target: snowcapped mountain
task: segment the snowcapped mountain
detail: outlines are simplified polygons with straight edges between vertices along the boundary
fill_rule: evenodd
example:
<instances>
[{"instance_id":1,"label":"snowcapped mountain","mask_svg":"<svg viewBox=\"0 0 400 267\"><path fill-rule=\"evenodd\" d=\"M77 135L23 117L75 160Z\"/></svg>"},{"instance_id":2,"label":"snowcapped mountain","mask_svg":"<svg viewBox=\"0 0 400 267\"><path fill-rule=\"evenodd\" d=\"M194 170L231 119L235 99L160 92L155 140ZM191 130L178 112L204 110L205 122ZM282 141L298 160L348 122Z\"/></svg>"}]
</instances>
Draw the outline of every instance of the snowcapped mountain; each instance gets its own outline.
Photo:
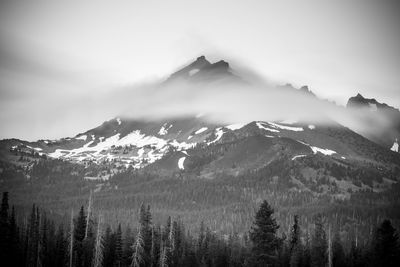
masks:
<instances>
[{"instance_id":1,"label":"snowcapped mountain","mask_svg":"<svg viewBox=\"0 0 400 267\"><path fill-rule=\"evenodd\" d=\"M221 175L239 176L259 170L266 170L277 177L289 177L298 188L310 188L321 177L340 186L339 194L345 194L350 187L354 191L367 189L376 190L391 184L400 179L400 154L393 152L399 149L396 141L391 150L375 143L351 130L337 123L306 122L289 119L278 121L250 121L233 124L210 122L206 116L196 116L165 119L161 120L137 120L121 117L114 118L97 127L71 137L54 140L41 140L30 142L13 139L0 141L0 160L27 169L40 159L62 160L92 168L107 168L107 172L99 172L94 176L84 176L88 179L107 179L112 175L127 169L136 169L164 176L184 175L209 179ZM202 55L192 63L171 75L164 83L180 80L184 80L196 83L222 81L245 82L230 67L226 61L211 63ZM396 118L398 111L386 105L359 96L349 99L348 108L367 108L367 112L382 112ZM278 88L317 98L306 85L299 89L286 85ZM281 168L270 169L277 164L282 164Z\"/></svg>"},{"instance_id":2,"label":"snowcapped mountain","mask_svg":"<svg viewBox=\"0 0 400 267\"><path fill-rule=\"evenodd\" d=\"M234 74L232 69L230 67L228 62L221 60L215 63L211 63L203 56L199 56L194 62L170 75L166 82L167 83L179 80L184 80L192 82L210 82L222 80L228 80L236 82L240 81L240 78Z\"/></svg>"}]
</instances>

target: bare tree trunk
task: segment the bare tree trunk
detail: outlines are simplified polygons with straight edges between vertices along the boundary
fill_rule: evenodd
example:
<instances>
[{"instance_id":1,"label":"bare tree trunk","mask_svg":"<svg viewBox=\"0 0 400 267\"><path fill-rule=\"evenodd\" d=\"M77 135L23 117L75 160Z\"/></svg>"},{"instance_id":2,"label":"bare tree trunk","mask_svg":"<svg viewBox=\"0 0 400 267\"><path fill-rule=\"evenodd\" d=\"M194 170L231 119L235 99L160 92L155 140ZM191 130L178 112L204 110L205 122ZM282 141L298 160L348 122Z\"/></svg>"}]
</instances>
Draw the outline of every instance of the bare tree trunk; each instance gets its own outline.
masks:
<instances>
[{"instance_id":1,"label":"bare tree trunk","mask_svg":"<svg viewBox=\"0 0 400 267\"><path fill-rule=\"evenodd\" d=\"M332 267L332 250L331 233L331 225L329 225L328 236L328 267Z\"/></svg>"},{"instance_id":2,"label":"bare tree trunk","mask_svg":"<svg viewBox=\"0 0 400 267\"><path fill-rule=\"evenodd\" d=\"M96 237L95 245L94 262L94 267L100 267L102 266L103 256L102 234L102 230L101 226L102 222L102 217L103 216L99 215L98 222Z\"/></svg>"},{"instance_id":3,"label":"bare tree trunk","mask_svg":"<svg viewBox=\"0 0 400 267\"><path fill-rule=\"evenodd\" d=\"M89 224L90 220L92 205L92 190L90 190L90 194L89 199L87 215L86 222L85 235L84 239L86 239L88 235Z\"/></svg>"},{"instance_id":4,"label":"bare tree trunk","mask_svg":"<svg viewBox=\"0 0 400 267\"><path fill-rule=\"evenodd\" d=\"M357 225L356 223L355 230L355 246L358 247L358 232Z\"/></svg>"}]
</instances>

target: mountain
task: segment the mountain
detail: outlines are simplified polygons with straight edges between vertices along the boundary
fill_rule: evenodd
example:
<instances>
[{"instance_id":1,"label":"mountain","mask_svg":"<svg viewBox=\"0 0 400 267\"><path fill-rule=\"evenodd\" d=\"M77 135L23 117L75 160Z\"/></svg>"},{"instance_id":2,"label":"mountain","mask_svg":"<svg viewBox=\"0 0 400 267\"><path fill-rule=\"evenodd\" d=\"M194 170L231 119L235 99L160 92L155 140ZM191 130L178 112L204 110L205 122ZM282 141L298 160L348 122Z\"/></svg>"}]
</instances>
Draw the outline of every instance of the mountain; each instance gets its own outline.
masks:
<instances>
[{"instance_id":1,"label":"mountain","mask_svg":"<svg viewBox=\"0 0 400 267\"><path fill-rule=\"evenodd\" d=\"M212 82L221 81L240 82L241 78L235 75L229 65L229 63L223 60L214 63L210 63L204 56L199 56L195 61L170 75L170 76L165 82L166 84L180 80L194 82Z\"/></svg>"},{"instance_id":2,"label":"mountain","mask_svg":"<svg viewBox=\"0 0 400 267\"><path fill-rule=\"evenodd\" d=\"M347 107L349 109L357 110L361 113L360 118L360 127L355 130L369 139L388 148L392 147L396 139L400 138L400 112L399 110L384 103L379 102L373 98L365 98L360 94L355 95L357 96L352 97L348 100Z\"/></svg>"},{"instance_id":3,"label":"mountain","mask_svg":"<svg viewBox=\"0 0 400 267\"><path fill-rule=\"evenodd\" d=\"M0 140L0 185L2 189L12 191L18 205L27 206L33 201L61 214L72 205L85 202L91 189L96 195L96 205L105 215L109 224L136 209L141 202L150 202L158 217L164 219L163 215L170 214L183 217L190 226L199 225L201 221L208 220L209 225L221 225L217 230L227 233L247 229L254 206L265 198L282 212L276 215L281 222L287 222L289 213L298 212L310 218L317 212L335 213L339 209L353 215L356 209L361 222L372 213L378 217L388 213L397 218L396 208L399 204L398 189L400 174L400 156L397 142L388 148L337 122L304 121L289 119L277 121L267 121L253 120L232 124L213 121L206 115L197 115L153 120L141 120L124 117L116 117L77 135L56 140L40 140L33 142L15 139ZM247 82L224 61L211 63L202 55L192 63L172 74L164 83L172 83L184 80L198 84L221 82ZM356 109L368 114L397 114L395 109L363 97L358 96L349 100L348 109ZM308 87L295 88L289 84L277 88L317 99ZM368 225L364 225L364 231L368 233ZM377 105L372 111L370 104Z\"/></svg>"}]
</instances>

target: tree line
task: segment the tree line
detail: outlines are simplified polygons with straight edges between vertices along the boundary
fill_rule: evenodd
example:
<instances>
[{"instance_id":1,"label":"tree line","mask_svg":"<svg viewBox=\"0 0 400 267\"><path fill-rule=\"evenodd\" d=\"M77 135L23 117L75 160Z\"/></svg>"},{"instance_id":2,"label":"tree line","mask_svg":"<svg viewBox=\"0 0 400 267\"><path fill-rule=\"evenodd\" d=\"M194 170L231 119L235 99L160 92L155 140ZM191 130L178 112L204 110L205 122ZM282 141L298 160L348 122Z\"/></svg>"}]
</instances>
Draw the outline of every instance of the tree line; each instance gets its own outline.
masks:
<instances>
[{"instance_id":1,"label":"tree line","mask_svg":"<svg viewBox=\"0 0 400 267\"><path fill-rule=\"evenodd\" d=\"M274 216L274 210L266 200L262 202L254 217L252 227L244 234L234 233L222 235L212 231L202 222L197 233L192 233L179 218L170 218L162 225L154 225L150 205L141 204L138 214L138 222L134 228L127 226L123 230L120 223L113 227L106 225L102 213L94 214L91 196L86 208L82 206L76 214L72 210L69 223L56 223L49 214L35 205L33 205L29 216L17 218L15 208L9 206L8 193L3 193L0 211L0 262L2 266L47 267L47 266L92 267L108 266L113 267L130 266L134 267L199 266L234 266L314 267L325 266L345 267L368 266L396 266L400 255L398 235L389 220L384 220L374 231L374 237L369 244L359 245L356 237L348 249L342 242L341 229L335 229L319 215L315 217L313 231L305 232L302 228L298 215L293 216L293 223L288 234L279 233L279 226Z\"/></svg>"}]
</instances>

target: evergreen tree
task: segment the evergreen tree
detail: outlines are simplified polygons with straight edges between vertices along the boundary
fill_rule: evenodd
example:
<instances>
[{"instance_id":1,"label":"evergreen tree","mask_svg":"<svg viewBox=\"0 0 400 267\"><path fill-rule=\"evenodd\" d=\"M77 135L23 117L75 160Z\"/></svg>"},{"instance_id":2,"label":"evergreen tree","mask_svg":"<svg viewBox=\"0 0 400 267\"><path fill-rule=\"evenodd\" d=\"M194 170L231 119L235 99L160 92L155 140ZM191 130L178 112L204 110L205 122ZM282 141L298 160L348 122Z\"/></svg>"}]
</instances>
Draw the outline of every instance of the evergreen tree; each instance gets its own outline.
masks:
<instances>
[{"instance_id":1,"label":"evergreen tree","mask_svg":"<svg viewBox=\"0 0 400 267\"><path fill-rule=\"evenodd\" d=\"M154 267L158 266L159 259L160 255L160 241L161 237L159 227L152 226L152 238L151 255L151 266Z\"/></svg>"},{"instance_id":2,"label":"evergreen tree","mask_svg":"<svg viewBox=\"0 0 400 267\"><path fill-rule=\"evenodd\" d=\"M14 263L17 263L17 265L21 265L23 264L22 257L20 242L19 231L16 220L15 215L15 210L13 205L12 208L11 215L10 217L9 224L10 244L9 242L10 255L10 259L13 259Z\"/></svg>"},{"instance_id":3,"label":"evergreen tree","mask_svg":"<svg viewBox=\"0 0 400 267\"><path fill-rule=\"evenodd\" d=\"M150 206L145 207L145 206L142 202L139 212L139 227L138 234L140 233L141 240L137 240L136 244L138 245L137 249L141 248L136 252L139 253L141 254L136 256L139 258L144 262L140 262L141 266L149 267L151 264L151 258L150 258L152 242L152 219L150 211Z\"/></svg>"},{"instance_id":4,"label":"evergreen tree","mask_svg":"<svg viewBox=\"0 0 400 267\"><path fill-rule=\"evenodd\" d=\"M272 216L274 211L270 206L266 200L261 205L255 216L255 220L251 229L250 234L250 238L253 244L252 251L253 259L256 266L272 266L276 263L278 251L281 242L277 235L277 231L279 228L274 217Z\"/></svg>"},{"instance_id":5,"label":"evergreen tree","mask_svg":"<svg viewBox=\"0 0 400 267\"><path fill-rule=\"evenodd\" d=\"M11 264L9 245L10 245L10 232L9 213L8 192L3 192L1 205L0 212L0 258L5 265L7 266Z\"/></svg>"},{"instance_id":6,"label":"evergreen tree","mask_svg":"<svg viewBox=\"0 0 400 267\"><path fill-rule=\"evenodd\" d=\"M361 256L360 249L356 246L356 242L354 240L351 242L351 246L350 251L348 257L348 262L350 267L361 267L363 266L360 258Z\"/></svg>"},{"instance_id":7,"label":"evergreen tree","mask_svg":"<svg viewBox=\"0 0 400 267\"><path fill-rule=\"evenodd\" d=\"M50 253L49 255L48 238L48 221L44 212L43 215L40 221L41 221L40 230L40 234L39 251L39 255L38 255L40 263L39 266L48 266L49 264L49 259Z\"/></svg>"},{"instance_id":8,"label":"evergreen tree","mask_svg":"<svg viewBox=\"0 0 400 267\"><path fill-rule=\"evenodd\" d=\"M294 223L291 230L290 241L289 239L290 245L290 267L294 267L301 266L301 260L303 251L300 236L300 228L298 219L298 215L294 215Z\"/></svg>"},{"instance_id":9,"label":"evergreen tree","mask_svg":"<svg viewBox=\"0 0 400 267\"><path fill-rule=\"evenodd\" d=\"M66 238L64 234L64 230L62 225L60 225L57 231L56 237L56 241L55 246L56 246L55 251L55 262L54 266L65 266L67 259L67 242Z\"/></svg>"},{"instance_id":10,"label":"evergreen tree","mask_svg":"<svg viewBox=\"0 0 400 267\"><path fill-rule=\"evenodd\" d=\"M115 247L116 249L115 235L113 234L110 226L107 226L104 237L104 252L103 265L112 267L114 265L115 259Z\"/></svg>"},{"instance_id":11,"label":"evergreen tree","mask_svg":"<svg viewBox=\"0 0 400 267\"><path fill-rule=\"evenodd\" d=\"M394 266L398 266L399 254L399 250L398 235L395 230L392 226L390 220L384 220L378 228L375 233L373 250L374 254L374 264L377 266L386 266L390 267Z\"/></svg>"},{"instance_id":12,"label":"evergreen tree","mask_svg":"<svg viewBox=\"0 0 400 267\"><path fill-rule=\"evenodd\" d=\"M346 265L346 260L344 250L340 239L340 235L339 232L336 232L333 239L332 246L332 263L333 267L345 267Z\"/></svg>"},{"instance_id":13,"label":"evergreen tree","mask_svg":"<svg viewBox=\"0 0 400 267\"><path fill-rule=\"evenodd\" d=\"M128 226L125 232L124 238L123 241L123 258L124 266L128 266L131 264L132 260L133 250L134 240L132 232L130 227Z\"/></svg>"},{"instance_id":14,"label":"evergreen tree","mask_svg":"<svg viewBox=\"0 0 400 267\"><path fill-rule=\"evenodd\" d=\"M136 236L136 240L134 246L134 251L133 253L131 267L140 267L145 266L145 257L144 242L143 237L141 231L142 230L140 226L138 229L138 232Z\"/></svg>"},{"instance_id":15,"label":"evergreen tree","mask_svg":"<svg viewBox=\"0 0 400 267\"><path fill-rule=\"evenodd\" d=\"M308 232L307 233L305 237L305 240L303 248L302 259L302 266L307 267L309 267L311 264L311 247L310 236Z\"/></svg>"},{"instance_id":16,"label":"evergreen tree","mask_svg":"<svg viewBox=\"0 0 400 267\"><path fill-rule=\"evenodd\" d=\"M76 267L83 267L84 265L84 248L83 241L85 236L86 224L86 218L83 205L81 207L78 216L75 220L74 225L74 236L73 234L74 242L74 254L75 258L74 262Z\"/></svg>"},{"instance_id":17,"label":"evergreen tree","mask_svg":"<svg viewBox=\"0 0 400 267\"><path fill-rule=\"evenodd\" d=\"M39 219L38 211L35 205L33 203L31 214L29 219L29 223L27 232L27 254L26 265L29 267L36 267L38 262L37 255L38 257L37 251L38 253L39 245L39 239L38 232L39 234L38 224L39 226L38 217Z\"/></svg>"},{"instance_id":18,"label":"evergreen tree","mask_svg":"<svg viewBox=\"0 0 400 267\"><path fill-rule=\"evenodd\" d=\"M324 266L327 264L328 260L327 250L328 246L325 232L321 215L317 215L315 221L315 226L314 233L312 237L311 246L311 266L313 267L317 267Z\"/></svg>"},{"instance_id":19,"label":"evergreen tree","mask_svg":"<svg viewBox=\"0 0 400 267\"><path fill-rule=\"evenodd\" d=\"M115 262L114 266L117 267L121 267L123 264L123 259L122 240L122 231L121 226L119 223L115 237Z\"/></svg>"}]
</instances>

